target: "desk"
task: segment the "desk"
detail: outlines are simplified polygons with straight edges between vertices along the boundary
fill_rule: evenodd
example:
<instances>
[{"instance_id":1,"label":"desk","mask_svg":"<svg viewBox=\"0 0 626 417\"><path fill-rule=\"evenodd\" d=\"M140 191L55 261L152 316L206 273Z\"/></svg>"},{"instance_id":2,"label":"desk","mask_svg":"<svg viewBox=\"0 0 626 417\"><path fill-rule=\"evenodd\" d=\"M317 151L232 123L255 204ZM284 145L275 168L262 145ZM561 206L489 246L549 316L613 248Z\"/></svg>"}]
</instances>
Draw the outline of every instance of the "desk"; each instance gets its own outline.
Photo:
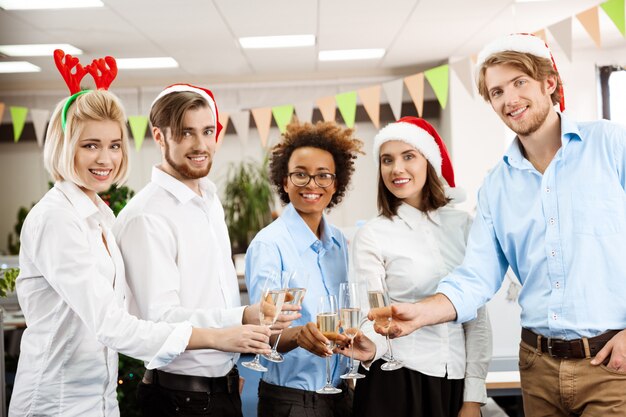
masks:
<instances>
[{"instance_id":1,"label":"desk","mask_svg":"<svg viewBox=\"0 0 626 417\"><path fill-rule=\"evenodd\" d=\"M520 375L518 371L489 371L486 380L487 395L490 397L505 396L517 396L521 395Z\"/></svg>"}]
</instances>

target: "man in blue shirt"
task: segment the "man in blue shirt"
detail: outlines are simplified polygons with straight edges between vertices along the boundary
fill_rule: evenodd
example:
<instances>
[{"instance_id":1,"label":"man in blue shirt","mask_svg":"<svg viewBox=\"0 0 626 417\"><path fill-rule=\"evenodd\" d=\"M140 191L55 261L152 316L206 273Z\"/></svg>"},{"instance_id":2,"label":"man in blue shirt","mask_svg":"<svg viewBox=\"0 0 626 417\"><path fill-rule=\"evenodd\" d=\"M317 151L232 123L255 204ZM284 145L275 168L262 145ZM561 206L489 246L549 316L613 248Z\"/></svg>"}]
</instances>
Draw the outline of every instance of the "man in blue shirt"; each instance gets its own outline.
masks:
<instances>
[{"instance_id":1,"label":"man in blue shirt","mask_svg":"<svg viewBox=\"0 0 626 417\"><path fill-rule=\"evenodd\" d=\"M626 128L604 121L578 123L557 112L553 106L559 102L563 106L561 82L549 50L543 41L531 35L512 35L489 44L478 57L479 92L503 121L517 136L497 166L488 174L479 193L476 219L470 234L464 262L441 282L435 295L418 303L393 306L393 324L389 331L396 338L424 326L453 320L464 322L475 317L477 308L487 302L498 290L509 266L523 285L520 295L522 334L520 349L520 374L526 416L626 416L626 293Z\"/></svg>"}]
</instances>

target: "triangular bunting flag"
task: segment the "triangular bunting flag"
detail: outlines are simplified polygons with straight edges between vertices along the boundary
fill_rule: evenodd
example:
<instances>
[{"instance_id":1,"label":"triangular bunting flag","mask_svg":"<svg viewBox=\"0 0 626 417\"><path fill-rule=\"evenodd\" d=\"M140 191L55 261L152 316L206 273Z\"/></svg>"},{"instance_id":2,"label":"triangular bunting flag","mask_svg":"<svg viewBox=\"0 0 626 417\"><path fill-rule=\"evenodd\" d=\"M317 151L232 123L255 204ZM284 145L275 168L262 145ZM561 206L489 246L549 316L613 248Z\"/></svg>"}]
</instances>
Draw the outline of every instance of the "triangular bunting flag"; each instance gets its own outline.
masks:
<instances>
[{"instance_id":1,"label":"triangular bunting flag","mask_svg":"<svg viewBox=\"0 0 626 417\"><path fill-rule=\"evenodd\" d=\"M37 142L40 147L44 146L43 145L43 141L45 133L45 129L50 115L50 111L43 109L31 109L31 118L33 125Z\"/></svg>"},{"instance_id":2,"label":"triangular bunting flag","mask_svg":"<svg viewBox=\"0 0 626 417\"><path fill-rule=\"evenodd\" d=\"M282 106L277 106L272 108L272 113L281 134L285 132L287 125L291 122L294 112L294 105L284 105Z\"/></svg>"},{"instance_id":3,"label":"triangular bunting flag","mask_svg":"<svg viewBox=\"0 0 626 417\"><path fill-rule=\"evenodd\" d=\"M565 54L570 62L572 61L572 18L566 18L566 19L552 25L548 27L554 38Z\"/></svg>"},{"instance_id":4,"label":"triangular bunting flag","mask_svg":"<svg viewBox=\"0 0 626 417\"><path fill-rule=\"evenodd\" d=\"M601 46L601 40L599 24L598 11L598 7L594 7L583 12L576 15L576 16L587 32L593 40L598 48L602 47Z\"/></svg>"},{"instance_id":5,"label":"triangular bunting flag","mask_svg":"<svg viewBox=\"0 0 626 417\"><path fill-rule=\"evenodd\" d=\"M328 97L319 98L316 103L323 117L324 121L335 121L336 113L336 109L335 98L332 96L326 96Z\"/></svg>"},{"instance_id":6,"label":"triangular bunting flag","mask_svg":"<svg viewBox=\"0 0 626 417\"><path fill-rule=\"evenodd\" d=\"M218 149L219 150L223 142L227 128L228 128L229 117L229 113L222 111L220 111L218 116L220 124L222 125L222 129L217 139L216 146L216 153Z\"/></svg>"},{"instance_id":7,"label":"triangular bunting flag","mask_svg":"<svg viewBox=\"0 0 626 417\"><path fill-rule=\"evenodd\" d=\"M544 41L544 43L548 43L547 42L546 34L544 29L542 29L540 30L535 32L532 34L538 37Z\"/></svg>"},{"instance_id":8,"label":"triangular bunting flag","mask_svg":"<svg viewBox=\"0 0 626 417\"><path fill-rule=\"evenodd\" d=\"M130 127L131 133L133 137L135 143L135 147L136 151L140 151L144 140L146 135L146 131L148 126L148 117L141 115L128 116L128 120Z\"/></svg>"},{"instance_id":9,"label":"triangular bunting flag","mask_svg":"<svg viewBox=\"0 0 626 417\"><path fill-rule=\"evenodd\" d=\"M14 135L14 141L18 142L23 130L25 123L26 117L28 112L28 108L24 107L15 106L11 106L10 111L12 119Z\"/></svg>"},{"instance_id":10,"label":"triangular bunting flag","mask_svg":"<svg viewBox=\"0 0 626 417\"><path fill-rule=\"evenodd\" d=\"M404 78L404 82L407 88L417 110L419 116L421 117L423 113L424 91L424 73L419 73Z\"/></svg>"},{"instance_id":11,"label":"triangular bunting flag","mask_svg":"<svg viewBox=\"0 0 626 417\"><path fill-rule=\"evenodd\" d=\"M3 114L4 114L5 104L0 102L0 125L2 124Z\"/></svg>"},{"instance_id":12,"label":"triangular bunting flag","mask_svg":"<svg viewBox=\"0 0 626 417\"><path fill-rule=\"evenodd\" d=\"M400 119L401 115L402 100L403 88L403 79L399 79L391 81L381 84L384 90L387 97L388 102L392 110L395 120Z\"/></svg>"},{"instance_id":13,"label":"triangular bunting flag","mask_svg":"<svg viewBox=\"0 0 626 417\"><path fill-rule=\"evenodd\" d=\"M625 0L609 0L599 5L600 6L614 23L623 36L626 36L626 25L625 18L626 20L625 9Z\"/></svg>"},{"instance_id":14,"label":"triangular bunting flag","mask_svg":"<svg viewBox=\"0 0 626 417\"><path fill-rule=\"evenodd\" d=\"M257 108L251 110L260 138L263 149L266 147L271 123L272 113L270 106L265 108Z\"/></svg>"},{"instance_id":15,"label":"triangular bunting flag","mask_svg":"<svg viewBox=\"0 0 626 417\"><path fill-rule=\"evenodd\" d=\"M230 115L230 118L236 131L241 143L245 147L248 141L250 117L250 112L246 110L240 112L234 113Z\"/></svg>"},{"instance_id":16,"label":"triangular bunting flag","mask_svg":"<svg viewBox=\"0 0 626 417\"><path fill-rule=\"evenodd\" d=\"M434 91L437 98L442 108L445 108L447 103L449 82L449 66L446 64L441 66L430 69L424 72L425 77L429 82Z\"/></svg>"},{"instance_id":17,"label":"triangular bunting flag","mask_svg":"<svg viewBox=\"0 0 626 417\"><path fill-rule=\"evenodd\" d=\"M336 95L335 98L336 102L346 126L353 129L355 122L356 110L357 98L357 94L355 90L351 92L341 93Z\"/></svg>"},{"instance_id":18,"label":"triangular bunting flag","mask_svg":"<svg viewBox=\"0 0 626 417\"><path fill-rule=\"evenodd\" d=\"M466 57L449 65L455 73L462 84L471 97L474 97L474 87L473 64L470 57Z\"/></svg>"},{"instance_id":19,"label":"triangular bunting flag","mask_svg":"<svg viewBox=\"0 0 626 417\"><path fill-rule=\"evenodd\" d=\"M380 128L380 101L381 85L375 85L375 86L364 88L357 90L357 92L364 107L366 111L372 122L376 128Z\"/></svg>"},{"instance_id":20,"label":"triangular bunting flag","mask_svg":"<svg viewBox=\"0 0 626 417\"><path fill-rule=\"evenodd\" d=\"M304 123L311 122L314 108L313 102L301 102L294 105L295 109L296 116L299 122Z\"/></svg>"}]
</instances>

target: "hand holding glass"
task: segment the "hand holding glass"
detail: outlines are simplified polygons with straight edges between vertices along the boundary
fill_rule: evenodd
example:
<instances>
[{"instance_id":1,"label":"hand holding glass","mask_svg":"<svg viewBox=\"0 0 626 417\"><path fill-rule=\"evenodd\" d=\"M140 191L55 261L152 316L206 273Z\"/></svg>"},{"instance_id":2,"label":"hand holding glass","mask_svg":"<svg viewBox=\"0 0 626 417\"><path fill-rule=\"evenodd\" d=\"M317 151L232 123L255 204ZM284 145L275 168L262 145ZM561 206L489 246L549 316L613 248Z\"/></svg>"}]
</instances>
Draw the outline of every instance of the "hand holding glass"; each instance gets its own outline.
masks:
<instances>
[{"instance_id":1,"label":"hand holding glass","mask_svg":"<svg viewBox=\"0 0 626 417\"><path fill-rule=\"evenodd\" d=\"M378 326L388 329L391 324L392 317L391 312L391 305L384 275L374 275L367 278L368 292L368 298L370 306L370 312ZM403 367L403 363L394 358L391 342L386 332L386 338L389 356L386 363L381 366L381 369L387 371L397 370Z\"/></svg>"}]
</instances>

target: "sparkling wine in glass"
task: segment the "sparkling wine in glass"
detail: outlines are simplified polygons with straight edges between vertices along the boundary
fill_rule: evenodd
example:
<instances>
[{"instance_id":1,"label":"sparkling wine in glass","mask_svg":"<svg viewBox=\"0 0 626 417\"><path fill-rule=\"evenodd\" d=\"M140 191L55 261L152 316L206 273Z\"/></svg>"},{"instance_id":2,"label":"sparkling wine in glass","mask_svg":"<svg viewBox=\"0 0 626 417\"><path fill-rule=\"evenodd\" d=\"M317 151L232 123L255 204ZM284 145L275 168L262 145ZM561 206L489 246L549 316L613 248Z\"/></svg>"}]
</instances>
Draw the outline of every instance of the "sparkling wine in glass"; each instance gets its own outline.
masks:
<instances>
[{"instance_id":1,"label":"sparkling wine in glass","mask_svg":"<svg viewBox=\"0 0 626 417\"><path fill-rule=\"evenodd\" d=\"M306 292L306 288L291 287L286 289L286 294L284 304L301 305L302 300ZM284 361L283 355L278 352L277 349L282 332L282 330L278 335L272 347L272 351L268 354L263 354L263 357L272 362L279 363ZM286 287L296 284L296 273L292 272L282 271L283 286ZM284 311L282 314L290 315L296 313L292 311Z\"/></svg>"},{"instance_id":2,"label":"sparkling wine in glass","mask_svg":"<svg viewBox=\"0 0 626 417\"><path fill-rule=\"evenodd\" d=\"M286 289L282 287L278 274L270 274L262 278L264 281L262 288L259 312L259 319L261 324L270 327L275 323L281 310L286 297ZM260 356L258 353L252 361L241 363L244 367L261 372L267 371L267 368L260 363Z\"/></svg>"},{"instance_id":3,"label":"sparkling wine in glass","mask_svg":"<svg viewBox=\"0 0 626 417\"><path fill-rule=\"evenodd\" d=\"M357 283L341 283L339 291L340 309L340 321L343 333L351 339L351 353L348 371L339 377L343 379L358 379L366 377L359 373L357 369L354 369L354 348L353 343L355 338L359 331L362 314L360 306L359 287Z\"/></svg>"},{"instance_id":4,"label":"sparkling wine in glass","mask_svg":"<svg viewBox=\"0 0 626 417\"><path fill-rule=\"evenodd\" d=\"M367 278L368 290L368 299L370 306L370 313L374 316L374 320L376 324L388 331L391 324L392 317L391 312L391 305L384 275L375 275ZM388 348L389 357L386 363L381 366L381 369L387 371L397 370L403 367L402 362L394 358L391 342L387 332L385 335Z\"/></svg>"},{"instance_id":5,"label":"sparkling wine in glass","mask_svg":"<svg viewBox=\"0 0 626 417\"><path fill-rule=\"evenodd\" d=\"M335 295L327 295L320 298L317 317L317 326L320 331L329 341L329 348L333 348L335 344L335 340L337 336L339 328L339 320ZM332 384L332 380L330 366L330 357L326 357L326 383L324 387L316 391L318 394L333 394L340 393L341 389L335 388Z\"/></svg>"}]
</instances>

